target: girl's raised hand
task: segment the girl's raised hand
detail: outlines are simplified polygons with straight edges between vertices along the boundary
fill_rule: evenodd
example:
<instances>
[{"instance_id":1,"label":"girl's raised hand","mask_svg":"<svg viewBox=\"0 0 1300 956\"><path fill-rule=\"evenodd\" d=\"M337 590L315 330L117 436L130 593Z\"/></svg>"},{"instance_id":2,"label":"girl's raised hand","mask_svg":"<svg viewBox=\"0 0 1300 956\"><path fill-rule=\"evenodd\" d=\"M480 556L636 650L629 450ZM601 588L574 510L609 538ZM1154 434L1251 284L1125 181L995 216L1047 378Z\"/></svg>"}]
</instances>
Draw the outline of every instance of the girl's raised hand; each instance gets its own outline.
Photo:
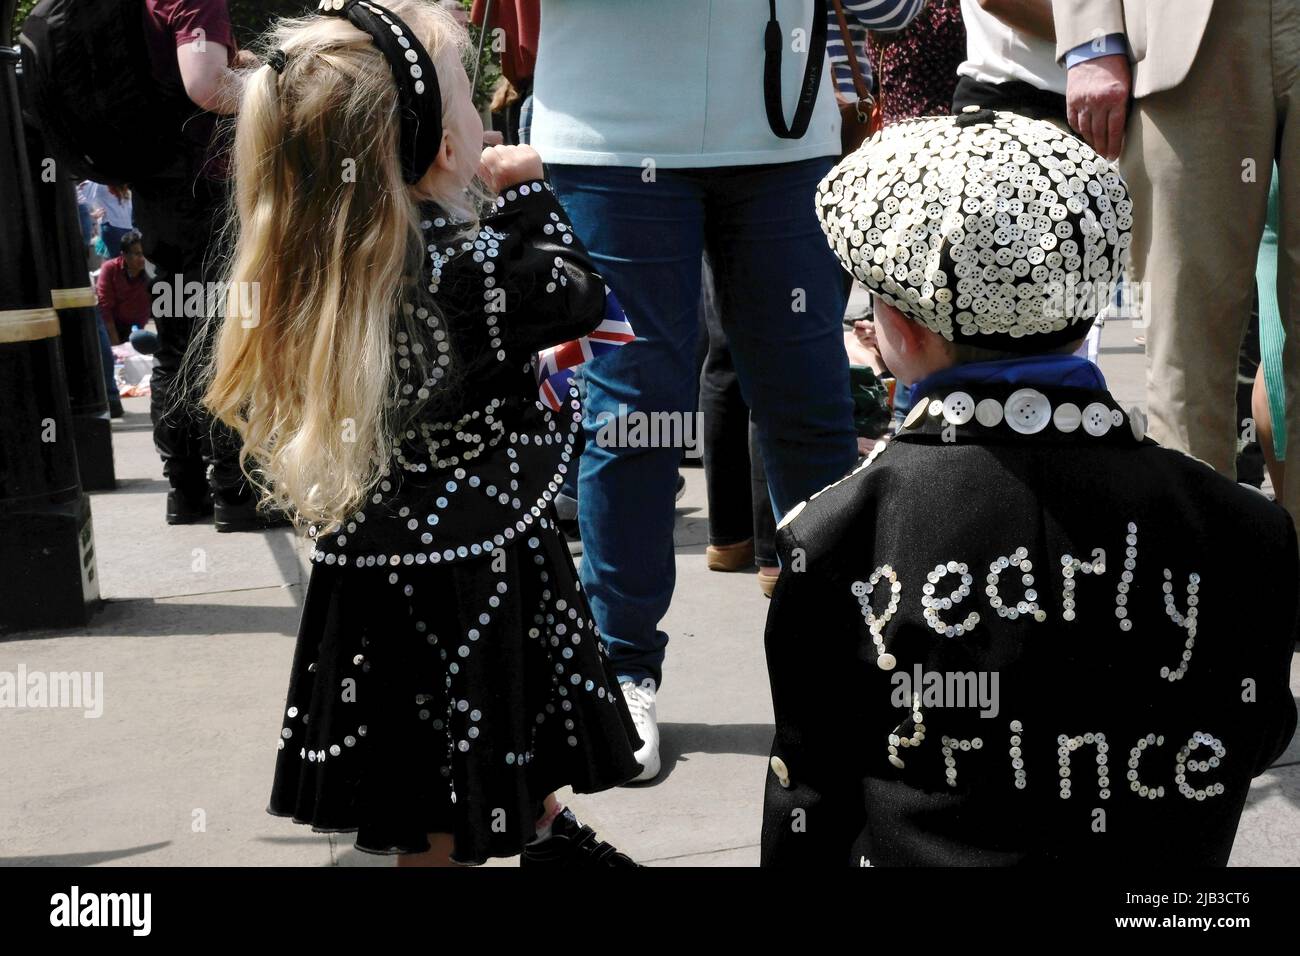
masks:
<instances>
[{"instance_id":1,"label":"girl's raised hand","mask_svg":"<svg viewBox=\"0 0 1300 956\"><path fill-rule=\"evenodd\" d=\"M508 146L500 145L485 148L482 155L478 176L493 191L499 192L514 184L543 177L543 165L539 154L531 146L523 145Z\"/></svg>"}]
</instances>

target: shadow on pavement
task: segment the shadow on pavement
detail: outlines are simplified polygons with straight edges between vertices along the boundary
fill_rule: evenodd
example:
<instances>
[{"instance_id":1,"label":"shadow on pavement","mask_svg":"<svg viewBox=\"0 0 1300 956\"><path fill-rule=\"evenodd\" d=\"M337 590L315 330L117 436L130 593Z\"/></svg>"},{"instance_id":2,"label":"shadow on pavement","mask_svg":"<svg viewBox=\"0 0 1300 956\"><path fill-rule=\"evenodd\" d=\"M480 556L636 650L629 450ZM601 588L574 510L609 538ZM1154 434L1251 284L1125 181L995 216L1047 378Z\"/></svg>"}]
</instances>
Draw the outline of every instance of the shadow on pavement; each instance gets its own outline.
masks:
<instances>
[{"instance_id":1,"label":"shadow on pavement","mask_svg":"<svg viewBox=\"0 0 1300 956\"><path fill-rule=\"evenodd\" d=\"M155 851L171 845L169 841L116 850L100 851L94 852L16 857L0 857L0 867L15 866L86 866L103 863L108 863Z\"/></svg>"},{"instance_id":2,"label":"shadow on pavement","mask_svg":"<svg viewBox=\"0 0 1300 956\"><path fill-rule=\"evenodd\" d=\"M766 757L770 753L774 730L773 724L728 724L718 725L699 723L659 723L661 738L660 746L661 772L655 780L638 786L653 786L666 780L679 760L688 761L693 754L734 754Z\"/></svg>"}]
</instances>

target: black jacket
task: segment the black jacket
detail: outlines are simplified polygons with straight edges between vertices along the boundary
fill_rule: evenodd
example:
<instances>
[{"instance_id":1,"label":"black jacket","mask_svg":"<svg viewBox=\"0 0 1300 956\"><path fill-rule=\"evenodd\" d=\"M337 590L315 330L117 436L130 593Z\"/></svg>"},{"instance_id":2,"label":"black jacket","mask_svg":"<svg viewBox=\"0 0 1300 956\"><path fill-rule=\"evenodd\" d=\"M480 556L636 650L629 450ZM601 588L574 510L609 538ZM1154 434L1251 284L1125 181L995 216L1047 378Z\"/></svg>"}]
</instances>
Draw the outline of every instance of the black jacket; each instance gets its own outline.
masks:
<instances>
[{"instance_id":1,"label":"black jacket","mask_svg":"<svg viewBox=\"0 0 1300 956\"><path fill-rule=\"evenodd\" d=\"M473 233L429 204L421 230L428 250L418 289L429 306L413 309L409 332L398 331L393 345L400 363L408 362L398 404L403 439L371 501L333 532L308 531L315 538L314 561L364 567L380 564L447 563L480 556L529 535L532 524L548 510L569 469L577 466L575 443L582 419L575 393L567 396L570 405L557 413L539 400L537 351L589 334L605 319L606 287L548 184L537 180L508 188ZM427 356L446 354L452 371L443 385L422 380L425 373L409 361L418 348ZM430 396L420 400L422 385Z\"/></svg>"},{"instance_id":2,"label":"black jacket","mask_svg":"<svg viewBox=\"0 0 1300 956\"><path fill-rule=\"evenodd\" d=\"M771 609L765 638L777 728L766 785L762 847L763 865L1226 864L1249 785L1286 748L1297 722L1288 676L1297 628L1297 543L1291 520L1277 504L1220 476L1201 462L1141 438L1108 392L1047 388L1033 392L1054 411L1068 403L1083 411L1083 425L1066 432L1051 420L1037 433L1021 434L1007 424L949 423L930 395L912 424L871 461L794 511L777 536L784 570ZM877 630L895 669L885 671L860 598L869 583L872 615L887 617L893 573L899 584L896 610ZM953 412L962 419L975 402L1007 402L1015 386L971 387ZM983 708L971 699L982 674L989 695ZM915 727L911 690L921 691L921 731ZM1031 395L1025 418L1044 414Z\"/></svg>"}]
</instances>

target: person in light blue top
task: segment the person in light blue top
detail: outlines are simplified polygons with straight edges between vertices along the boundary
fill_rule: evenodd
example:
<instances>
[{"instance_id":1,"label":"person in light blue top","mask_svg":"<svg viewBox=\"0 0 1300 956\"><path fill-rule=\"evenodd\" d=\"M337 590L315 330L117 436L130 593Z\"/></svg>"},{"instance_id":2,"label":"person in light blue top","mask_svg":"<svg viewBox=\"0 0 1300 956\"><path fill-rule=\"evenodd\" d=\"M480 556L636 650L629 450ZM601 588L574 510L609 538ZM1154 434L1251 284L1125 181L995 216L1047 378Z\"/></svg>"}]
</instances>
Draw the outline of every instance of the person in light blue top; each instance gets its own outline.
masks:
<instances>
[{"instance_id":1,"label":"person in light blue top","mask_svg":"<svg viewBox=\"0 0 1300 956\"><path fill-rule=\"evenodd\" d=\"M99 234L107 251L107 258L114 258L120 254L121 239L134 228L132 196L128 188L91 183L86 197L92 209L100 211Z\"/></svg>"},{"instance_id":2,"label":"person in light blue top","mask_svg":"<svg viewBox=\"0 0 1300 956\"><path fill-rule=\"evenodd\" d=\"M671 602L675 573L673 542L674 494L681 448L630 440L672 412L679 421L696 410L701 259L706 249L713 266L722 321L745 399L753 412L776 516L838 478L857 461L856 442L841 325L845 303L841 272L820 231L813 207L815 188L840 155L839 114L823 51L830 5L824 0L543 0L531 134L561 201L601 272L625 308L638 338L623 348L596 357L585 366L587 443L578 473L579 523L583 540L582 582L644 745L636 756L648 781L660 768L655 706L668 636L658 628ZM781 117L794 131L804 119L807 127L798 139L777 135L767 109L765 33L773 16L779 24ZM914 0L856 0L849 5L898 30L923 6ZM630 427L604 427L623 416Z\"/></svg>"}]
</instances>

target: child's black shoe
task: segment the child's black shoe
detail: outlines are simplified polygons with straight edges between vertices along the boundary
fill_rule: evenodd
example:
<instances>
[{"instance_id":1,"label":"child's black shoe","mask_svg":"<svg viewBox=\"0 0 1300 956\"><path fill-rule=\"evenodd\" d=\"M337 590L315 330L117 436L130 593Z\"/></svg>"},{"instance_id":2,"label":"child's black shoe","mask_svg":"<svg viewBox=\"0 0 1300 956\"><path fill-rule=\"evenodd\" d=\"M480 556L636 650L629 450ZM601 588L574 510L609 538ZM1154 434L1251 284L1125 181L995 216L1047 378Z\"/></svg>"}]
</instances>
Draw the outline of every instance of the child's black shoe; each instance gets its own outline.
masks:
<instances>
[{"instance_id":1,"label":"child's black shoe","mask_svg":"<svg viewBox=\"0 0 1300 956\"><path fill-rule=\"evenodd\" d=\"M581 824L567 807L551 823L551 837L523 848L520 866L534 866L541 865L575 867L635 867L639 865L607 842L599 840L591 827Z\"/></svg>"}]
</instances>

